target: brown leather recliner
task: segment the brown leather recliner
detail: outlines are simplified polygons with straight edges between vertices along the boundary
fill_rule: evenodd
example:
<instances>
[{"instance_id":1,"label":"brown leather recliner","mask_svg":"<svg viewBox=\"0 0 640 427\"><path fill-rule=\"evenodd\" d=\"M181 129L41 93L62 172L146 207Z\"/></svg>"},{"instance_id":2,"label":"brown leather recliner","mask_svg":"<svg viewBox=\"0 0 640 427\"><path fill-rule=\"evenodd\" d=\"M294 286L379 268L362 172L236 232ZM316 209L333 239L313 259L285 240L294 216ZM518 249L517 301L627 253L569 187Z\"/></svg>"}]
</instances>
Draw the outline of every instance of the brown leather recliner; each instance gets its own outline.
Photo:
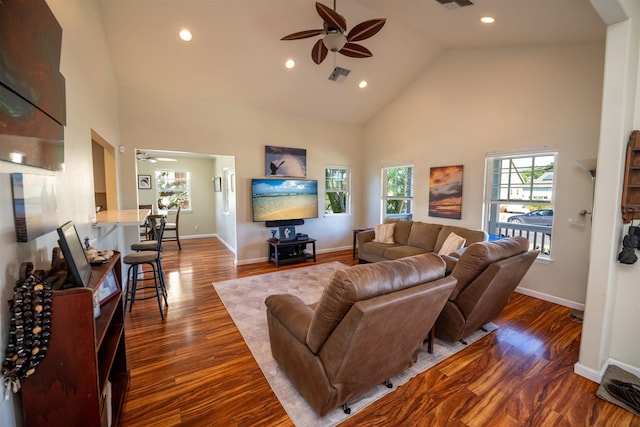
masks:
<instances>
[{"instance_id":1,"label":"brown leather recliner","mask_svg":"<svg viewBox=\"0 0 640 427\"><path fill-rule=\"evenodd\" d=\"M445 340L454 342L464 338L496 318L509 301L511 295L533 263L538 254L538 251L529 251L529 241L520 236L501 239L494 242L481 242L470 245L457 260L450 257L444 257L452 276L457 279L457 283L436 323L436 336Z\"/></svg>"},{"instance_id":2,"label":"brown leather recliner","mask_svg":"<svg viewBox=\"0 0 640 427\"><path fill-rule=\"evenodd\" d=\"M269 335L272 355L293 384L318 414L322 417L331 410L346 404L351 399L405 370L417 360L417 354L457 281L452 277L445 277L445 262L435 254L424 254L396 260L350 267L334 272L314 310L294 295L271 295L266 300Z\"/></svg>"}]
</instances>

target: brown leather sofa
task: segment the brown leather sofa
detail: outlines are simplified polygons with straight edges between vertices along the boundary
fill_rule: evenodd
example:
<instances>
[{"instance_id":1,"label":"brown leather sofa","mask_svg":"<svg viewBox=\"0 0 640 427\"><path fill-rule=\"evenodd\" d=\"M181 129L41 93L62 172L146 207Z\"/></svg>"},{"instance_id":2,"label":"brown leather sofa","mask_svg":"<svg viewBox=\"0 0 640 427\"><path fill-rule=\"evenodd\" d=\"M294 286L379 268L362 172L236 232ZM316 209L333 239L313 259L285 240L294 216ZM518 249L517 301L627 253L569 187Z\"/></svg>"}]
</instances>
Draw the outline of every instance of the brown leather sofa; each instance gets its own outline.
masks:
<instances>
[{"instance_id":1,"label":"brown leather sofa","mask_svg":"<svg viewBox=\"0 0 640 427\"><path fill-rule=\"evenodd\" d=\"M457 283L436 323L436 336L445 340L453 342L461 340L496 318L509 301L511 295L533 263L539 252L529 250L529 240L519 236L499 240L494 242L482 242L473 244L464 250L459 259L444 256L450 275L457 279Z\"/></svg>"},{"instance_id":2,"label":"brown leather sofa","mask_svg":"<svg viewBox=\"0 0 640 427\"><path fill-rule=\"evenodd\" d=\"M365 262L375 262L399 258L432 252L438 253L449 235L452 232L466 239L465 247L473 243L487 240L488 236L486 232L469 228L422 222L390 219L385 219L384 224L395 223L393 239L394 243L390 244L374 242L374 230L364 231L357 234L359 260Z\"/></svg>"},{"instance_id":3,"label":"brown leather sofa","mask_svg":"<svg viewBox=\"0 0 640 427\"><path fill-rule=\"evenodd\" d=\"M307 305L294 295L271 295L266 300L269 335L272 355L291 382L319 415L323 416L331 410L347 404L349 400L396 375L415 363L417 355L457 281L452 277L445 277L445 262L435 254L425 254L398 260L353 266L334 272L315 308Z\"/></svg>"}]
</instances>

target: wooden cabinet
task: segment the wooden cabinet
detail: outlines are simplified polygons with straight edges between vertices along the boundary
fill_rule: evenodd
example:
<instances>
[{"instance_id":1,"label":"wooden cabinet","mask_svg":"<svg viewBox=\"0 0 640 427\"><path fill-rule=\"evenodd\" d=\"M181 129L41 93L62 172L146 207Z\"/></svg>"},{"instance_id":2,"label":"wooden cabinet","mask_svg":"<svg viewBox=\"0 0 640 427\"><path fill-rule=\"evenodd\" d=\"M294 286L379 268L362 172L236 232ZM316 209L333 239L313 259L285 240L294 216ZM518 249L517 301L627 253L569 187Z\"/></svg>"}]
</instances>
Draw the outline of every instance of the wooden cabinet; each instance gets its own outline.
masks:
<instances>
[{"instance_id":1,"label":"wooden cabinet","mask_svg":"<svg viewBox=\"0 0 640 427\"><path fill-rule=\"evenodd\" d=\"M120 281L121 275L120 253L116 253L107 264L93 267L89 285L85 288L74 288L52 292L50 338L47 353L34 374L22 382L24 426L108 426L109 399L111 403L111 425L117 426L120 422L129 380L125 348L124 319ZM120 289L116 296L105 301L101 308L99 317L94 319L93 310L93 295L105 280L116 280ZM110 399L106 395L110 387Z\"/></svg>"},{"instance_id":2,"label":"wooden cabinet","mask_svg":"<svg viewBox=\"0 0 640 427\"><path fill-rule=\"evenodd\" d=\"M622 197L622 215L624 223L629 223L635 219L640 219L640 131L636 130L631 133L627 147L626 159Z\"/></svg>"}]
</instances>

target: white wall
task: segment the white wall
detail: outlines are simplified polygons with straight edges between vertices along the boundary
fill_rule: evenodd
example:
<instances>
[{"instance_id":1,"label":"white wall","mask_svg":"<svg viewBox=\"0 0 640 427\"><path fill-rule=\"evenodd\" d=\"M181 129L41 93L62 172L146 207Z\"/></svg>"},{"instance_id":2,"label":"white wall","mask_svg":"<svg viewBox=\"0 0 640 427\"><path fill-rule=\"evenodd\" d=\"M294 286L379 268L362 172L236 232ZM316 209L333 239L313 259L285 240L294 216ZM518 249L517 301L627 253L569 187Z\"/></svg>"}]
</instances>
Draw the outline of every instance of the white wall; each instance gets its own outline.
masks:
<instances>
[{"instance_id":1,"label":"white wall","mask_svg":"<svg viewBox=\"0 0 640 427\"><path fill-rule=\"evenodd\" d=\"M625 265L618 263L616 257L621 248L622 236L627 233L627 226L622 223L620 206L627 141L631 130L640 128L640 98L637 93L640 82L640 4L635 0L591 0L596 9L608 25L601 129L594 211L594 236L591 243L592 261L589 270L588 289L579 360L574 370L581 375L599 382L608 364L617 364L636 375L640 375L640 347L638 343L638 326L640 322L640 289L638 282L640 263Z\"/></svg>"},{"instance_id":2,"label":"white wall","mask_svg":"<svg viewBox=\"0 0 640 427\"><path fill-rule=\"evenodd\" d=\"M63 29L61 71L66 80L66 94L67 124L65 128L65 171L56 173L0 161L0 269L3 273L0 283L0 348L3 353L6 347L9 317L7 301L13 297L13 286L18 277L18 270L21 262L32 261L37 268L49 269L52 248L57 246L57 234L53 232L28 243L16 243L9 174L15 172L56 175L58 216L60 223L73 219L81 236L94 234L88 222L94 215L91 128L95 130L115 145L118 141L117 90L96 1L84 0L47 0L48 4ZM15 398L11 395L9 401L0 398L0 426L21 425L22 414Z\"/></svg>"},{"instance_id":3,"label":"white wall","mask_svg":"<svg viewBox=\"0 0 640 427\"><path fill-rule=\"evenodd\" d=\"M134 148L182 151L196 153L235 156L235 165L237 240L237 262L242 263L267 260L267 239L271 235L263 223L253 223L251 218L250 179L265 176L265 145L307 149L307 178L318 179L320 192L324 189L324 168L329 164L350 165L358 172L361 162L361 142L362 132L360 127L311 120L235 106L217 104L187 97L178 98L126 88L120 88L121 143L125 148L125 154L120 155L120 172L122 209L136 207L136 189ZM352 228L361 224L357 219L361 211L356 200L352 215L305 220L300 230L317 239L318 250L351 246ZM358 195L363 182L354 178L353 193Z\"/></svg>"},{"instance_id":4,"label":"white wall","mask_svg":"<svg viewBox=\"0 0 640 427\"><path fill-rule=\"evenodd\" d=\"M448 51L384 110L369 122L365 129L365 156L363 181L369 183L364 195L367 201L366 223L370 225L380 221L381 168L383 164L414 162L415 169L414 219L482 228L486 153L491 152L557 146L558 158L552 262L547 263L537 262L526 276L521 286L536 295L577 306L585 302L587 268L575 269L579 265L588 266L590 228L570 226L567 220L581 209L591 210L592 179L576 165L576 161L596 157L599 127L604 53L603 44L578 44L557 46L536 46L512 48L457 49ZM430 167L464 165L462 217L460 221L428 217L428 187Z\"/></svg>"},{"instance_id":5,"label":"white wall","mask_svg":"<svg viewBox=\"0 0 640 427\"><path fill-rule=\"evenodd\" d=\"M222 191L215 193L216 203L217 208L215 213L216 225L216 233L221 240L225 243L227 247L237 254L236 228L236 216L237 210L236 197L235 168L235 156L217 156L216 171L215 176L222 178ZM224 202L225 186L228 191L229 207L228 212L224 212ZM223 171L226 167L228 170L228 177L225 182Z\"/></svg>"}]
</instances>

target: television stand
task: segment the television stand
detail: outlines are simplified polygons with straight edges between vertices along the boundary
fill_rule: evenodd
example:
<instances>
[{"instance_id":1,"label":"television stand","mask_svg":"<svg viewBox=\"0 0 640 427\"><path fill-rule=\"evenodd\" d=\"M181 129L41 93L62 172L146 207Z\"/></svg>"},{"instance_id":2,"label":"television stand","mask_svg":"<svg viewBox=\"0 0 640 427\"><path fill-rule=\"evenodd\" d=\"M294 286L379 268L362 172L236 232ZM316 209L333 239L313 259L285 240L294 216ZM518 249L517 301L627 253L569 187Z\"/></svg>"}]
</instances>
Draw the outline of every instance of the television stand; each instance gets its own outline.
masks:
<instances>
[{"instance_id":1,"label":"television stand","mask_svg":"<svg viewBox=\"0 0 640 427\"><path fill-rule=\"evenodd\" d=\"M285 241L268 241L269 247L269 262L273 262L277 269L282 264L290 264L302 262L305 262L312 259L316 263L316 250L315 245L316 239L308 238L300 239ZM307 245L312 244L312 252L307 252Z\"/></svg>"}]
</instances>

